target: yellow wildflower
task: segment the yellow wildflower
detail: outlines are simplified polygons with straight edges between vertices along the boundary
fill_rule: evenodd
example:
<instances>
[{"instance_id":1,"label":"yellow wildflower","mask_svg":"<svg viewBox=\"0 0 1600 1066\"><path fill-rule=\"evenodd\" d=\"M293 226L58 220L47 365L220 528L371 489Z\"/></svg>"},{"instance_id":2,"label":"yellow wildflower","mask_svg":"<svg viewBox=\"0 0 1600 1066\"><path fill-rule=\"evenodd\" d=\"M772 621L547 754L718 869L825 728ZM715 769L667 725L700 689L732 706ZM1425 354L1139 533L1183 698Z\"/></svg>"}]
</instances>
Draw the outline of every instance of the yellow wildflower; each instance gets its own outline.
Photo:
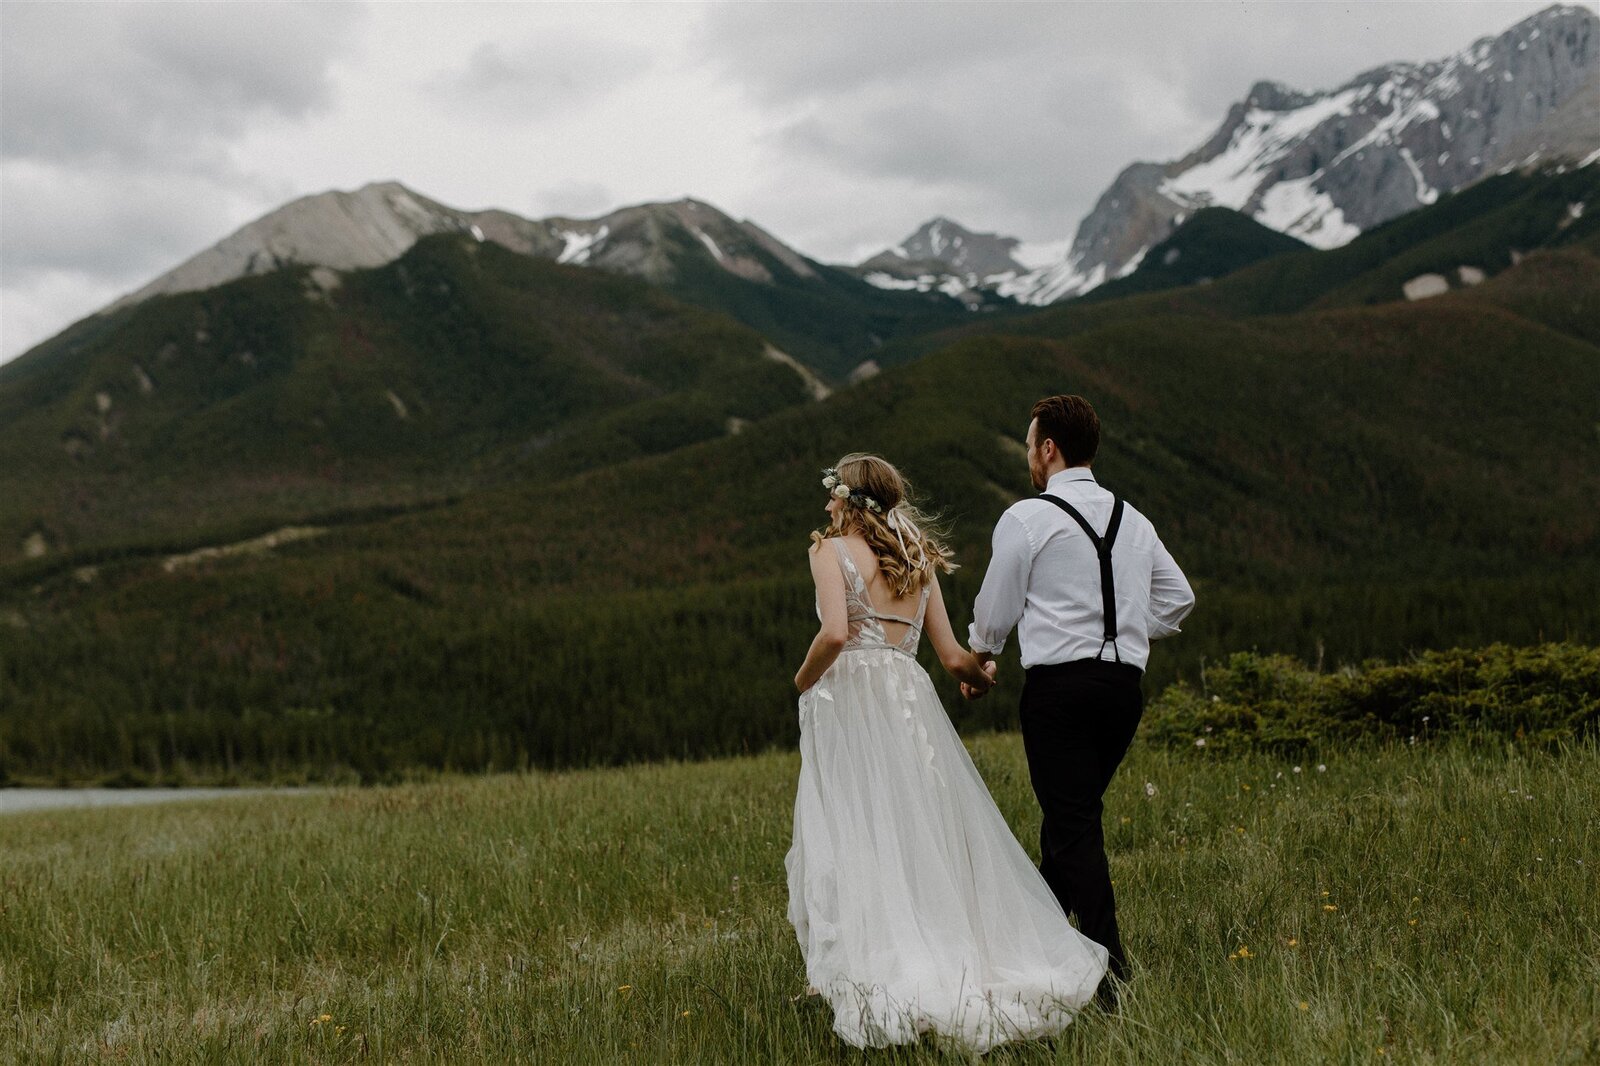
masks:
<instances>
[{"instance_id":1,"label":"yellow wildflower","mask_svg":"<svg viewBox=\"0 0 1600 1066\"><path fill-rule=\"evenodd\" d=\"M1299 1002L1298 1006L1301 1011L1308 1011L1310 1006L1308 1001L1303 1000Z\"/></svg>"},{"instance_id":2,"label":"yellow wildflower","mask_svg":"<svg viewBox=\"0 0 1600 1066\"><path fill-rule=\"evenodd\" d=\"M1338 906L1331 904L1324 904L1322 907L1323 910L1330 913L1338 911Z\"/></svg>"}]
</instances>

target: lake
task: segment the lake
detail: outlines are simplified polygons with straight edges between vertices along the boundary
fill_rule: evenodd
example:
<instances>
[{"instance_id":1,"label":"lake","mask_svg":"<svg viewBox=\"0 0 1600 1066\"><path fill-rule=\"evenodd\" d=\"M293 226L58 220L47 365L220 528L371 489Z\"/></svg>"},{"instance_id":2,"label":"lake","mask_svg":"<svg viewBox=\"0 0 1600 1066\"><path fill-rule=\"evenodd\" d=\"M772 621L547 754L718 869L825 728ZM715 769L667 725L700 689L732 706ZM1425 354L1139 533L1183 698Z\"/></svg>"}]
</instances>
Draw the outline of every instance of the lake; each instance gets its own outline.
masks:
<instances>
[{"instance_id":1,"label":"lake","mask_svg":"<svg viewBox=\"0 0 1600 1066\"><path fill-rule=\"evenodd\" d=\"M0 790L0 814L47 810L100 808L142 805L183 800L202 800L259 795L268 793L302 794L321 790L298 788L151 788L127 789L87 788L15 788Z\"/></svg>"}]
</instances>

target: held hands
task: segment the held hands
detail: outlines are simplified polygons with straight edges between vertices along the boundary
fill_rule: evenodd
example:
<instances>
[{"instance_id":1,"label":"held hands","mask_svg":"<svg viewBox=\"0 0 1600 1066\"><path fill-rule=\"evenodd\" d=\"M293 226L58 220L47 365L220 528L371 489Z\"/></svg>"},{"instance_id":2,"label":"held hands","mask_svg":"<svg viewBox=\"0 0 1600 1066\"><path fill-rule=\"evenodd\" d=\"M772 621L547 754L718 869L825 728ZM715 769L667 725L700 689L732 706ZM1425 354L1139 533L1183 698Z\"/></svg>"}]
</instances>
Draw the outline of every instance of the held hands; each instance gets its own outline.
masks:
<instances>
[{"instance_id":1,"label":"held hands","mask_svg":"<svg viewBox=\"0 0 1600 1066\"><path fill-rule=\"evenodd\" d=\"M980 685L970 684L964 681L960 685L960 692L964 699L974 701L982 698L994 684L998 669L998 663L992 660L982 663L981 668L984 674L988 679L987 683Z\"/></svg>"}]
</instances>

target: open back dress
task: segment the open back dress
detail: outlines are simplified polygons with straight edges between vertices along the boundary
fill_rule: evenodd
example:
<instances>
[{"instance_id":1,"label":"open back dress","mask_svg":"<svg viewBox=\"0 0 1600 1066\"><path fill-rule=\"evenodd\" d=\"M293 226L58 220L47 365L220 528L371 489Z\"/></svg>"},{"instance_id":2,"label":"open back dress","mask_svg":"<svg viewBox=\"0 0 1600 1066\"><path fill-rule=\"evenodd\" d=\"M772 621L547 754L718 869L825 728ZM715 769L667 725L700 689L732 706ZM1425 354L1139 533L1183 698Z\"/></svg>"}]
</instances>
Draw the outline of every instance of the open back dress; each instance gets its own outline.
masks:
<instances>
[{"instance_id":1,"label":"open back dress","mask_svg":"<svg viewBox=\"0 0 1600 1066\"><path fill-rule=\"evenodd\" d=\"M1059 1033L1092 997L1106 969L1106 950L1077 932L998 810L937 697L930 678L916 661L929 592L925 585L914 618L883 614L874 609L865 581L842 538L827 538L838 556L849 615L848 641L833 665L799 700L801 768L794 812L793 842L786 859L790 915L805 961L807 979L832 1005L836 1034L856 1047L911 1043L929 1031L980 1053L1004 1041ZM891 641L885 623L905 630Z\"/></svg>"}]
</instances>

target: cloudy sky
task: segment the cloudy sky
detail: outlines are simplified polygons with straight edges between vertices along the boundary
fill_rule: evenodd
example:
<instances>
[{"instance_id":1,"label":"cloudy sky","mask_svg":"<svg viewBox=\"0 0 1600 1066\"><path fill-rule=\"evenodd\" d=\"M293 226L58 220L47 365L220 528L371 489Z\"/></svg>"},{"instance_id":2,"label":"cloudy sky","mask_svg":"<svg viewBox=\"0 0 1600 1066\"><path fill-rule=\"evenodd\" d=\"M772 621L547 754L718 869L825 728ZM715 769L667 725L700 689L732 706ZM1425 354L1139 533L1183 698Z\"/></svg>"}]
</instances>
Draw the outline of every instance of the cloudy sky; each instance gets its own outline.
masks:
<instances>
[{"instance_id":1,"label":"cloudy sky","mask_svg":"<svg viewBox=\"0 0 1600 1066\"><path fill-rule=\"evenodd\" d=\"M1127 162L1176 158L1205 137L1256 79L1324 89L1390 59L1438 59L1547 5L1523 0L1426 0L1415 2L906 3L902 4L42 3L0 1L0 362L9 359L289 199L392 178L452 207L500 207L527 215L596 215L625 204L692 195L759 223L809 256L853 262L901 238L934 214L1037 242L1067 239L1100 192Z\"/></svg>"}]
</instances>

